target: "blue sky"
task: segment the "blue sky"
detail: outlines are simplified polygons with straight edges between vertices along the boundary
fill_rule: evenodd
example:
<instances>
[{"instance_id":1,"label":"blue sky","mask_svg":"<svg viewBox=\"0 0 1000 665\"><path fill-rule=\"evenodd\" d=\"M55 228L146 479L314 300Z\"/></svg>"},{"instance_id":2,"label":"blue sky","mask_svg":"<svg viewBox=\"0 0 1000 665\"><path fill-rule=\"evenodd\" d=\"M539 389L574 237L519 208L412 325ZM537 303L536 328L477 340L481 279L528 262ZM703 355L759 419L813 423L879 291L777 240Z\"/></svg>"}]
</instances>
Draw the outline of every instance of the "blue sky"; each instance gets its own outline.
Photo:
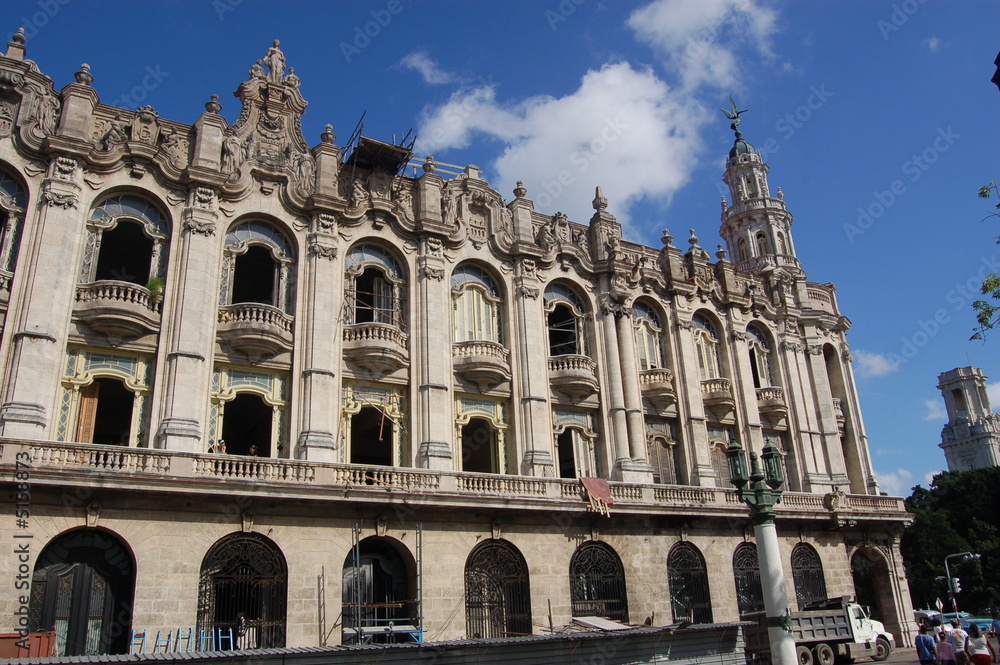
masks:
<instances>
[{"instance_id":1,"label":"blue sky","mask_svg":"<svg viewBox=\"0 0 1000 665\"><path fill-rule=\"evenodd\" d=\"M904 494L945 465L938 443L944 419L937 374L972 363L995 380L994 402L1000 405L1000 331L986 342L970 342L976 286L987 272L1000 271L1000 219L985 219L992 208L975 195L979 186L1000 177L997 156L1000 91L990 82L998 49L998 3L935 0L782 2L773 0L458 2L411 0L276 3L253 0L135 3L70 0L4 0L4 32L26 28L28 55L61 88L86 61L103 102L132 108L150 103L163 117L193 123L211 94L218 94L230 123L239 115L234 90L277 38L309 104L302 126L311 145L329 122L343 144L365 112L365 134L385 141L416 130L418 151L453 164L474 163L507 198L519 178L540 210L586 222L595 185L601 185L629 240L658 246L662 228L670 228L680 247L693 227L705 248L718 244L722 165L733 136L721 111L731 93L746 110L741 128L770 164L772 192L780 186L795 220L793 230L798 255L811 281L835 283L840 309L854 323L849 335L874 465L885 491Z\"/></svg>"}]
</instances>

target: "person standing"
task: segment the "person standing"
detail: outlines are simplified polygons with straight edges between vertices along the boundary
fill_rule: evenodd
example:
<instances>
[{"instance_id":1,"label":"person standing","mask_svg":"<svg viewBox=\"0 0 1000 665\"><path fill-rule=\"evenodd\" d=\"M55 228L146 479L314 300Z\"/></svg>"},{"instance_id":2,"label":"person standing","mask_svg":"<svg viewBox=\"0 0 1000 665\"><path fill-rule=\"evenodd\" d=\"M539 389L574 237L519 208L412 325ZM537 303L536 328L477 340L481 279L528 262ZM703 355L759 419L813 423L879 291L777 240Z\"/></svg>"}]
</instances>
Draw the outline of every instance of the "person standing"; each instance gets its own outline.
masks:
<instances>
[{"instance_id":1,"label":"person standing","mask_svg":"<svg viewBox=\"0 0 1000 665\"><path fill-rule=\"evenodd\" d=\"M919 628L919 633L915 640L915 645L919 662L923 665L937 665L938 661L936 651L934 638L928 634L928 627L922 624Z\"/></svg>"},{"instance_id":2,"label":"person standing","mask_svg":"<svg viewBox=\"0 0 1000 665\"><path fill-rule=\"evenodd\" d=\"M937 656L940 665L955 665L955 659L954 650L945 633L942 632L938 634L939 640L936 645Z\"/></svg>"},{"instance_id":3,"label":"person standing","mask_svg":"<svg viewBox=\"0 0 1000 665\"><path fill-rule=\"evenodd\" d=\"M986 636L981 634L977 625L970 625L969 634L965 640L965 652L971 661L972 665L990 665L998 660L992 645L989 642Z\"/></svg>"},{"instance_id":4,"label":"person standing","mask_svg":"<svg viewBox=\"0 0 1000 665\"><path fill-rule=\"evenodd\" d=\"M951 622L953 628L948 634L948 639L954 649L956 665L970 665L965 651L965 644L968 634L961 626L960 621L956 619Z\"/></svg>"}]
</instances>

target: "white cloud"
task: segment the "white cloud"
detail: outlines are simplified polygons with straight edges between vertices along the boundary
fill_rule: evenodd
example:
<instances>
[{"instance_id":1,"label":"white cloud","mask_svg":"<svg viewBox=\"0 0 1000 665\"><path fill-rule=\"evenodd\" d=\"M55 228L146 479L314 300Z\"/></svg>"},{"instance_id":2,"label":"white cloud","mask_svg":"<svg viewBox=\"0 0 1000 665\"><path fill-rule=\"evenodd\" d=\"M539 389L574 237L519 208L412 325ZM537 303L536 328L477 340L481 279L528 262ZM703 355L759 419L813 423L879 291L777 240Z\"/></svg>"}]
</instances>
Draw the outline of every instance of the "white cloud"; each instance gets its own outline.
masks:
<instances>
[{"instance_id":1,"label":"white cloud","mask_svg":"<svg viewBox=\"0 0 1000 665\"><path fill-rule=\"evenodd\" d=\"M876 478L880 486L880 490L892 496L909 496L911 490L913 485L913 475L910 471L900 468L893 472L884 472L875 471Z\"/></svg>"},{"instance_id":2,"label":"white cloud","mask_svg":"<svg viewBox=\"0 0 1000 665\"><path fill-rule=\"evenodd\" d=\"M922 44L928 48L931 53L936 53L939 49L942 43L941 39L937 37L931 37L923 40Z\"/></svg>"},{"instance_id":3,"label":"white cloud","mask_svg":"<svg viewBox=\"0 0 1000 665\"><path fill-rule=\"evenodd\" d=\"M923 485L929 488L931 486L934 476L946 472L942 469L940 470L927 472L924 477Z\"/></svg>"},{"instance_id":4,"label":"white cloud","mask_svg":"<svg viewBox=\"0 0 1000 665\"><path fill-rule=\"evenodd\" d=\"M477 135L500 142L504 148L490 168L499 181L492 184L502 191L509 190L518 179L523 181L539 212L565 211L572 220L583 223L590 219L595 186L601 185L610 202L609 210L625 224L629 204L645 197L666 200L684 184L693 169L700 142L697 132L709 116L687 95L678 95L649 68L636 69L626 61L586 72L577 91L563 97L538 96L511 103L498 101L495 86L483 85L457 90L443 106L425 108L419 126L417 152L426 153L468 146Z\"/></svg>"},{"instance_id":5,"label":"white cloud","mask_svg":"<svg viewBox=\"0 0 1000 665\"><path fill-rule=\"evenodd\" d=\"M936 398L938 399L927 400L923 403L927 409L927 414L923 416L922 420L947 420L947 412L942 398Z\"/></svg>"},{"instance_id":6,"label":"white cloud","mask_svg":"<svg viewBox=\"0 0 1000 665\"><path fill-rule=\"evenodd\" d=\"M858 370L858 374L863 378L874 378L884 376L897 371L900 368L885 356L881 354L868 352L863 350L854 350L853 355Z\"/></svg>"},{"instance_id":7,"label":"white cloud","mask_svg":"<svg viewBox=\"0 0 1000 665\"><path fill-rule=\"evenodd\" d=\"M986 384L987 396L990 402L991 408L995 410L995 405L1000 405L1000 381Z\"/></svg>"},{"instance_id":8,"label":"white cloud","mask_svg":"<svg viewBox=\"0 0 1000 665\"><path fill-rule=\"evenodd\" d=\"M748 50L753 49L766 58L771 57L770 40L777 27L777 13L761 0L656 0L650 4L633 12L627 22L641 41L649 44L664 55L668 67L680 77L684 89L692 90L703 84L710 84L722 89L732 89L737 83L741 66L740 61Z\"/></svg>"},{"instance_id":9,"label":"white cloud","mask_svg":"<svg viewBox=\"0 0 1000 665\"><path fill-rule=\"evenodd\" d=\"M404 57L399 64L403 68L412 70L418 72L426 83L432 85L441 85L451 83L456 81L457 77L452 73L442 70L439 66L429 55L426 51L414 51Z\"/></svg>"}]
</instances>

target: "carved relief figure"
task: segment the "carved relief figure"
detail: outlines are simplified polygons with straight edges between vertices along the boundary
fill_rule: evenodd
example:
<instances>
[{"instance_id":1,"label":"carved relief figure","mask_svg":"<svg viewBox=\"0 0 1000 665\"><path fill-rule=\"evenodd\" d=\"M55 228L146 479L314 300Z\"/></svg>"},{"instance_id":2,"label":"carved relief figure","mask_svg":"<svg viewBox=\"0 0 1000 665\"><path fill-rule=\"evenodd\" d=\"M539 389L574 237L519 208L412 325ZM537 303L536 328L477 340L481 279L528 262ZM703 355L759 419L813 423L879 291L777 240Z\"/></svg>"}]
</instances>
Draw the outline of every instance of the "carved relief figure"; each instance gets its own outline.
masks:
<instances>
[{"instance_id":1,"label":"carved relief figure","mask_svg":"<svg viewBox=\"0 0 1000 665\"><path fill-rule=\"evenodd\" d=\"M111 150L116 146L128 140L128 135L129 123L123 119L119 113L115 118L109 122L102 144L104 150Z\"/></svg>"}]
</instances>

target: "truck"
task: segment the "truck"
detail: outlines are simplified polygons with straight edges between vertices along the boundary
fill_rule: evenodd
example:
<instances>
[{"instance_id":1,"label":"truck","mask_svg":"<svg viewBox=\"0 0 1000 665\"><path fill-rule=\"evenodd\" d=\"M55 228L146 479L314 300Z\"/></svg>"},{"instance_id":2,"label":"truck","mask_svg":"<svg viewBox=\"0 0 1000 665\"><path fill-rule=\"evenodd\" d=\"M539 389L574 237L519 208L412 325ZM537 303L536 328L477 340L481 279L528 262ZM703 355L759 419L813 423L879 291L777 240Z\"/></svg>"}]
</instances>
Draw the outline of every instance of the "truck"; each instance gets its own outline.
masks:
<instances>
[{"instance_id":1,"label":"truck","mask_svg":"<svg viewBox=\"0 0 1000 665\"><path fill-rule=\"evenodd\" d=\"M865 608L852 600L848 595L805 605L802 611L790 614L788 618L789 626L795 640L798 665L832 665L836 662L851 662L858 658L869 657L875 661L882 661L888 658L895 646L895 637L886 631L882 622L871 619ZM745 630L745 644L748 664L753 665L770 665L771 657L767 629L767 619L763 611L744 615L743 620L749 623Z\"/></svg>"}]
</instances>

